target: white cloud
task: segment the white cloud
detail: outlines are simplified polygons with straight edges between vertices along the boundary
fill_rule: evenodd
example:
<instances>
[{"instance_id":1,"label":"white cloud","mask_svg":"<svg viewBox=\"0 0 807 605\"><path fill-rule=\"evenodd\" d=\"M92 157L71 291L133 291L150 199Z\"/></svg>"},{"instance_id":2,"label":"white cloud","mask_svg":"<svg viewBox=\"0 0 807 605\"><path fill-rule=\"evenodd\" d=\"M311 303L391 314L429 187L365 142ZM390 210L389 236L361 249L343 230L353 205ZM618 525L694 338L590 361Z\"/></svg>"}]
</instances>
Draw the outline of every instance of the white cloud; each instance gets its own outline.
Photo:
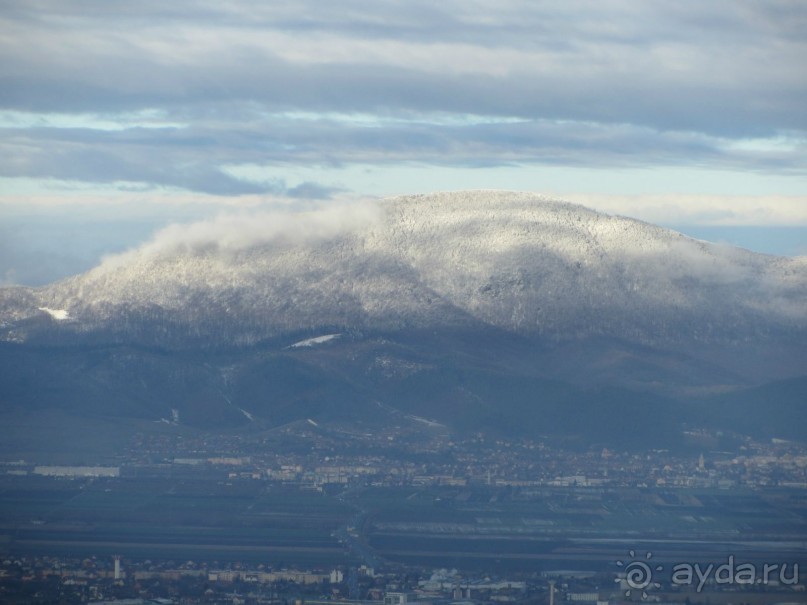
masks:
<instances>
[{"instance_id":1,"label":"white cloud","mask_svg":"<svg viewBox=\"0 0 807 605\"><path fill-rule=\"evenodd\" d=\"M305 211L269 211L250 213L222 214L213 219L186 224L174 224L162 229L148 242L131 251L105 258L101 267L102 271L111 270L139 259L149 260L157 257L204 253L210 251L232 253L267 244L292 245L326 240L347 232L363 229L382 218L382 210L379 204L363 201L346 204L332 204Z\"/></svg>"}]
</instances>

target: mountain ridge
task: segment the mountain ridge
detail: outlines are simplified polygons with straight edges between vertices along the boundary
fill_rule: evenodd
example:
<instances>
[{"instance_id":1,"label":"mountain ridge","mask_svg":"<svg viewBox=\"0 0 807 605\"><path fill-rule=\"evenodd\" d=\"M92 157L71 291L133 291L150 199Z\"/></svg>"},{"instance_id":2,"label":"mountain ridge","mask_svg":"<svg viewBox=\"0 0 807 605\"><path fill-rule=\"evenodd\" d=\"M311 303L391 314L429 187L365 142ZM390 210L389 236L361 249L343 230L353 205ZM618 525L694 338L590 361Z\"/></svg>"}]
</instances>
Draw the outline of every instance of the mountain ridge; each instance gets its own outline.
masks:
<instances>
[{"instance_id":1,"label":"mountain ridge","mask_svg":"<svg viewBox=\"0 0 807 605\"><path fill-rule=\"evenodd\" d=\"M321 325L383 329L406 325L462 325L471 319L515 331L567 337L577 330L586 336L605 331L596 320L580 322L584 313L610 314L611 333L634 334L638 341L665 330L665 322L689 315L704 324L686 338L705 339L713 325L734 323L733 329L751 334L767 327L766 316L773 315L789 329L805 329L807 319L798 301L807 299L807 261L762 255L734 248L705 243L656 226L526 194L461 192L428 196L410 196L352 210L354 225L345 225L324 234L309 234L298 243L276 231L249 246L217 242L245 223L211 227L207 240L194 235L192 226L183 234L163 233L142 248L106 262L87 273L38 289L28 289L30 318L43 308L67 311L74 322L102 323L135 308L173 315L173 321L193 323L231 312L265 337ZM296 217L283 216L274 221L292 223ZM303 214L299 222L312 221L313 214ZM256 320L255 315L268 313L274 317ZM257 221L272 225L271 215ZM681 333L678 324L668 335ZM207 313L204 306L217 305Z\"/></svg>"},{"instance_id":2,"label":"mountain ridge","mask_svg":"<svg viewBox=\"0 0 807 605\"><path fill-rule=\"evenodd\" d=\"M759 425L772 435L794 436L784 411L768 422L760 398L782 391L785 411L794 407L791 383L775 382L804 376L807 363L807 260L776 257L699 241L657 226L527 194L503 192L456 192L403 198L309 212L234 216L164 230L142 247L106 261L90 272L41 288L0 288L0 409L69 410L83 418L107 416L140 422L169 420L175 413L188 425L207 429L269 427L301 419L390 422L413 416L455 430L577 434L581 442L624 443L627 428L637 444L673 443L684 427L724 421L735 400L744 417L736 429Z\"/></svg>"}]
</instances>

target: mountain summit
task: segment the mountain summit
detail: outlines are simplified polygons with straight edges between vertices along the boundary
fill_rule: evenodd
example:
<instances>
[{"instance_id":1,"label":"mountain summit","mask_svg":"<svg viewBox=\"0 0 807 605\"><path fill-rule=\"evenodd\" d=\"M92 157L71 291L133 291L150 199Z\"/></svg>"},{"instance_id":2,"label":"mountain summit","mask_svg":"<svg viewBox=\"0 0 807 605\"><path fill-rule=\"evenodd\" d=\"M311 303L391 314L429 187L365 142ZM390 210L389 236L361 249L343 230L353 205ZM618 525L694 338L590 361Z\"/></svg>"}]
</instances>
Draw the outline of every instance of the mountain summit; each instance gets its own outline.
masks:
<instances>
[{"instance_id":1,"label":"mountain summit","mask_svg":"<svg viewBox=\"0 0 807 605\"><path fill-rule=\"evenodd\" d=\"M321 328L388 330L483 325L558 340L594 336L615 336L650 344L666 341L738 342L807 328L807 260L770 256L695 240L656 226L526 194L495 192L459 192L398 198L375 204L359 204L315 212L233 217L165 230L140 249L112 258L90 272L38 290L5 290L5 322L46 315L55 320L69 318L77 331L105 330L142 343L183 345L166 329L131 328L132 318L151 316L204 338L247 344L295 331Z\"/></svg>"},{"instance_id":2,"label":"mountain summit","mask_svg":"<svg viewBox=\"0 0 807 605\"><path fill-rule=\"evenodd\" d=\"M666 397L721 392L803 374L807 339L807 259L770 256L695 240L667 229L528 194L480 191L411 196L300 213L239 215L163 230L141 248L110 258L89 272L43 288L0 288L0 336L5 350L26 351L35 366L46 352L124 347L138 360L126 378L107 372L102 383L112 391L155 370L154 350L191 364L231 403L241 387L251 401L269 387L252 375L257 354L263 372L282 380L276 369L291 362L301 372L298 387L282 387L289 400L315 401L304 376L336 379L345 398L375 400L386 397L418 412L422 401L445 402L446 417L464 405L455 388L469 390L468 401L491 401L498 380L511 386L525 380L556 380L580 389L624 388ZM202 352L228 356L226 373L219 367L209 375L187 359ZM456 373L487 368L497 377L484 385L454 384ZM184 407L182 385L165 376L156 382L168 385L176 406ZM21 388L6 390L5 402L30 396ZM440 370L450 366L455 378L440 378ZM412 388L416 376L428 377L427 382Z\"/></svg>"}]
</instances>

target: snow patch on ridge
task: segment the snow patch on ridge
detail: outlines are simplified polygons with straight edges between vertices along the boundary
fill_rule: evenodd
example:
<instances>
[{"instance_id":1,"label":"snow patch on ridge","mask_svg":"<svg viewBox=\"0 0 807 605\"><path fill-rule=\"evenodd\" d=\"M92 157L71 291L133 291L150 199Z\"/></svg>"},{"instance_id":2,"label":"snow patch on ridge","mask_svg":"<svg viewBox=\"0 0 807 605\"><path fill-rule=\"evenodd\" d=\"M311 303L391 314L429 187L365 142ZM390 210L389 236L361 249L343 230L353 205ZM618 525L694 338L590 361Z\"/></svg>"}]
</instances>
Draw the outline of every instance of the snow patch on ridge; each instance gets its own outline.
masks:
<instances>
[{"instance_id":1,"label":"snow patch on ridge","mask_svg":"<svg viewBox=\"0 0 807 605\"><path fill-rule=\"evenodd\" d=\"M297 342L289 346L288 348L293 348L310 347L327 342L340 337L342 335L338 333L336 334L332 334L315 337Z\"/></svg>"},{"instance_id":2,"label":"snow patch on ridge","mask_svg":"<svg viewBox=\"0 0 807 605\"><path fill-rule=\"evenodd\" d=\"M60 321L66 320L69 318L69 314L67 310L61 309L53 309L46 307L38 307L38 309L45 312L49 315L55 320Z\"/></svg>"},{"instance_id":3,"label":"snow patch on ridge","mask_svg":"<svg viewBox=\"0 0 807 605\"><path fill-rule=\"evenodd\" d=\"M406 418L426 425L432 427L438 427L445 428L445 425L436 421L413 415L407 415Z\"/></svg>"}]
</instances>

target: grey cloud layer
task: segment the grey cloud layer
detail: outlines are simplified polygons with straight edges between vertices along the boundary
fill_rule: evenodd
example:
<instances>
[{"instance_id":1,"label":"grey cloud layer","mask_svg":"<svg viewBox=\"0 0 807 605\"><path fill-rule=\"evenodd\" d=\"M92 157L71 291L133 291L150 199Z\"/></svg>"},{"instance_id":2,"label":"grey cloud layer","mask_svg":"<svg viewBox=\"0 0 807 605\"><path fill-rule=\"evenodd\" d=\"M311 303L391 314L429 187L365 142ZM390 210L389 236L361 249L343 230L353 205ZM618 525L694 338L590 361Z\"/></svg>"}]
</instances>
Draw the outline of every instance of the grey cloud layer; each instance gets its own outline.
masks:
<instances>
[{"instance_id":1,"label":"grey cloud layer","mask_svg":"<svg viewBox=\"0 0 807 605\"><path fill-rule=\"evenodd\" d=\"M471 165L534 161L583 165L698 164L781 171L803 170L803 146L776 152L734 150L727 143L734 139L786 135L803 142L807 128L807 80L803 75L807 57L807 4L780 1L734 1L659 3L613 1L554 3L518 2L343 2L333 5L312 0L291 3L133 2L84 1L3 1L0 11L0 108L34 112L114 112L153 108L188 124L188 128L108 133L55 128L8 132L1 146L6 176L48 176L93 181L133 180L215 193L282 192L284 185L244 183L221 171L222 165L243 163L431 161ZM379 124L358 126L345 119L297 120L276 117L283 111L361 113L379 116ZM520 123L434 125L421 113L519 118Z\"/></svg>"}]
</instances>

